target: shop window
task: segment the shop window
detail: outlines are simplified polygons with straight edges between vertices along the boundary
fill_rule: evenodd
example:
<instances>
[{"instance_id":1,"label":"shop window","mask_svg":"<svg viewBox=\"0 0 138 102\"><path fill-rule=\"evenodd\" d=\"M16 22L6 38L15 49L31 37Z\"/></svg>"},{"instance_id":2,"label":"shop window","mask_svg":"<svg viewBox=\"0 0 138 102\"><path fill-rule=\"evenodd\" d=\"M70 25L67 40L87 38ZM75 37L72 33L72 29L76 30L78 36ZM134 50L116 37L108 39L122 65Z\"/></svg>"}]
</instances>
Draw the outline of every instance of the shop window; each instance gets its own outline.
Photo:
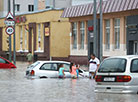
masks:
<instances>
[{"instance_id":1,"label":"shop window","mask_svg":"<svg viewBox=\"0 0 138 102\"><path fill-rule=\"evenodd\" d=\"M120 47L120 19L118 18L114 20L114 30L115 44L115 49L119 49Z\"/></svg>"},{"instance_id":2,"label":"shop window","mask_svg":"<svg viewBox=\"0 0 138 102\"><path fill-rule=\"evenodd\" d=\"M135 52L132 54L137 55L138 55L138 41L134 41L133 48L135 49L133 51Z\"/></svg>"},{"instance_id":3,"label":"shop window","mask_svg":"<svg viewBox=\"0 0 138 102\"><path fill-rule=\"evenodd\" d=\"M85 31L85 24L86 23L82 22L80 24L80 45L81 43L80 49L84 49L84 43Z\"/></svg>"},{"instance_id":4,"label":"shop window","mask_svg":"<svg viewBox=\"0 0 138 102\"><path fill-rule=\"evenodd\" d=\"M25 45L25 50L24 48L25 52L28 52L27 45L27 37L28 29L26 28L26 24L25 26L25 41L24 39L25 43L24 41Z\"/></svg>"},{"instance_id":5,"label":"shop window","mask_svg":"<svg viewBox=\"0 0 138 102\"><path fill-rule=\"evenodd\" d=\"M23 31L21 30L23 30L21 25L20 30L20 51L24 50L23 49Z\"/></svg>"},{"instance_id":6,"label":"shop window","mask_svg":"<svg viewBox=\"0 0 138 102\"><path fill-rule=\"evenodd\" d=\"M109 20L105 20L105 42L106 40L105 44L106 43L105 47L107 48L105 49L110 49L110 20L108 19Z\"/></svg>"},{"instance_id":7,"label":"shop window","mask_svg":"<svg viewBox=\"0 0 138 102\"><path fill-rule=\"evenodd\" d=\"M37 41L38 45L38 51L39 53L42 49L41 48L41 41L42 41L41 37L42 39L41 34L41 26L42 25L38 24L38 41L37 39L38 43Z\"/></svg>"},{"instance_id":8,"label":"shop window","mask_svg":"<svg viewBox=\"0 0 138 102\"><path fill-rule=\"evenodd\" d=\"M73 38L73 49L77 49L77 22L75 22L71 25L73 25L73 32L72 30L73 36L72 35Z\"/></svg>"},{"instance_id":9,"label":"shop window","mask_svg":"<svg viewBox=\"0 0 138 102\"><path fill-rule=\"evenodd\" d=\"M28 11L31 11L29 12L34 11L34 5L28 5Z\"/></svg>"},{"instance_id":10,"label":"shop window","mask_svg":"<svg viewBox=\"0 0 138 102\"><path fill-rule=\"evenodd\" d=\"M19 12L20 10L20 4L15 4L15 12Z\"/></svg>"}]
</instances>

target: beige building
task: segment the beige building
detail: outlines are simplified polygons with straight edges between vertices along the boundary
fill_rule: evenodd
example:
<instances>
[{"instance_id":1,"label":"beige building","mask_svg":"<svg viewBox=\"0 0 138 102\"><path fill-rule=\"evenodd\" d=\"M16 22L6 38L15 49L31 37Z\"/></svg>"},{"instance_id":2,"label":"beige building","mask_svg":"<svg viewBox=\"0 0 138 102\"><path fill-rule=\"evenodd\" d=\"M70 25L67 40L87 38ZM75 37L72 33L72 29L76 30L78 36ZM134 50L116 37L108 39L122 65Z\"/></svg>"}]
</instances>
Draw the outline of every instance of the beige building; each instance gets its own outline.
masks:
<instances>
[{"instance_id":1,"label":"beige building","mask_svg":"<svg viewBox=\"0 0 138 102\"><path fill-rule=\"evenodd\" d=\"M43 60L48 60L51 58L54 60L58 59L61 60L67 60L70 53L70 49L69 51L70 45L70 36L69 38L70 30L70 23L68 22L68 18L60 18L61 14L62 14L63 10L58 10L54 9L56 10L47 10L39 12L28 14L30 13L27 14L16 16L16 30L15 28L16 34L16 48L17 60L26 60L26 54L30 51L34 54L35 52L38 56L38 59ZM9 35L7 35L5 31L6 27L4 23L5 18L0 18L0 56L2 56L6 57L7 51L8 51L8 47L7 38ZM13 34L12 37L12 49L13 47Z\"/></svg>"},{"instance_id":2,"label":"beige building","mask_svg":"<svg viewBox=\"0 0 138 102\"><path fill-rule=\"evenodd\" d=\"M108 0L103 2L103 57L114 56L119 56L126 55L127 53L127 30L126 32L127 26L127 17L130 16L138 15L138 0L119 0L119 2L116 0ZM71 39L70 46L70 55L69 59L72 60L73 60L77 63L82 63L87 64L87 60L91 53L93 53L93 46L94 42L93 37L94 39L93 32L93 5L94 4L90 3L91 4L81 5L70 7L65 9L61 17L68 18L72 26L71 32L72 32L70 39ZM97 56L99 57L100 46L99 43L99 33L100 29L99 24L99 11L100 13L99 1L97 4L97 33L96 33L98 37L97 40L98 44L96 49L98 53Z\"/></svg>"}]
</instances>

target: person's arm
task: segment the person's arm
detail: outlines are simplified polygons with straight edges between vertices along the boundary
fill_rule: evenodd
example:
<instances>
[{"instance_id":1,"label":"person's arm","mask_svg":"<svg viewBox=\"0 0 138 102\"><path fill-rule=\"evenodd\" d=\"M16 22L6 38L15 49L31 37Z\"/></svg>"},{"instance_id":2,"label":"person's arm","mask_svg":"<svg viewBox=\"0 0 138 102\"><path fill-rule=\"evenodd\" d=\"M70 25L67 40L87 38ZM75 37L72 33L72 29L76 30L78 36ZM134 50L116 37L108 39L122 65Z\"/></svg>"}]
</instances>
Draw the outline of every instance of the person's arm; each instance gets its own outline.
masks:
<instances>
[{"instance_id":1,"label":"person's arm","mask_svg":"<svg viewBox=\"0 0 138 102\"><path fill-rule=\"evenodd\" d=\"M98 71L100 64L100 62L98 58L97 61L97 70L95 71Z\"/></svg>"},{"instance_id":2,"label":"person's arm","mask_svg":"<svg viewBox=\"0 0 138 102\"><path fill-rule=\"evenodd\" d=\"M62 72L64 76L65 77L64 69Z\"/></svg>"}]
</instances>

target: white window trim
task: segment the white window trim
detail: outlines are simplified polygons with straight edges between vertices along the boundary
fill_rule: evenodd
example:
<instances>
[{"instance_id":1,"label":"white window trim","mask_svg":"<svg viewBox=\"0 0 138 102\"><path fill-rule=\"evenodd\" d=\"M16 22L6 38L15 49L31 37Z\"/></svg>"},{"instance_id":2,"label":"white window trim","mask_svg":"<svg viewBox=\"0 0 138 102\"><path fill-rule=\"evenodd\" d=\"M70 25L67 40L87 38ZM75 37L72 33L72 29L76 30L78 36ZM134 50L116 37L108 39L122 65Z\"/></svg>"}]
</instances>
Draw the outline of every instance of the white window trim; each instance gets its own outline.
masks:
<instances>
[{"instance_id":1,"label":"white window trim","mask_svg":"<svg viewBox=\"0 0 138 102\"><path fill-rule=\"evenodd\" d=\"M79 23L75 22L73 23L73 27L74 27L74 23L76 23L76 27L71 30L73 31L71 32L76 32L76 43L77 41L77 31L78 33L77 28L78 28L77 24ZM74 33L73 35L73 40L72 49L75 50L77 49L77 42L76 44L76 48L74 48Z\"/></svg>"}]
</instances>

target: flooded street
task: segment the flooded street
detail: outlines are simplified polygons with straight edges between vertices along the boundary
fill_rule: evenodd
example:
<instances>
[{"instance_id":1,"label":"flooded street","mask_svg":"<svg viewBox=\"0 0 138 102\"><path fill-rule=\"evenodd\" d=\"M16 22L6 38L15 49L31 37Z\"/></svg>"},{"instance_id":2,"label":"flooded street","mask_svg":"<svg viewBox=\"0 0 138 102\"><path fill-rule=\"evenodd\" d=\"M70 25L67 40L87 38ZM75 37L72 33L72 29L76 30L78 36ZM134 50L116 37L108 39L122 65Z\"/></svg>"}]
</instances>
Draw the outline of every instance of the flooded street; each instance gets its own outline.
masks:
<instances>
[{"instance_id":1,"label":"flooded street","mask_svg":"<svg viewBox=\"0 0 138 102\"><path fill-rule=\"evenodd\" d=\"M138 98L138 95L132 94L108 94L98 93L94 93L94 89L95 83L93 80L89 80L88 78L76 79L29 79L25 78L25 72L27 65L26 63L17 62L17 69L8 69L0 70L0 102L137 102Z\"/></svg>"}]
</instances>

